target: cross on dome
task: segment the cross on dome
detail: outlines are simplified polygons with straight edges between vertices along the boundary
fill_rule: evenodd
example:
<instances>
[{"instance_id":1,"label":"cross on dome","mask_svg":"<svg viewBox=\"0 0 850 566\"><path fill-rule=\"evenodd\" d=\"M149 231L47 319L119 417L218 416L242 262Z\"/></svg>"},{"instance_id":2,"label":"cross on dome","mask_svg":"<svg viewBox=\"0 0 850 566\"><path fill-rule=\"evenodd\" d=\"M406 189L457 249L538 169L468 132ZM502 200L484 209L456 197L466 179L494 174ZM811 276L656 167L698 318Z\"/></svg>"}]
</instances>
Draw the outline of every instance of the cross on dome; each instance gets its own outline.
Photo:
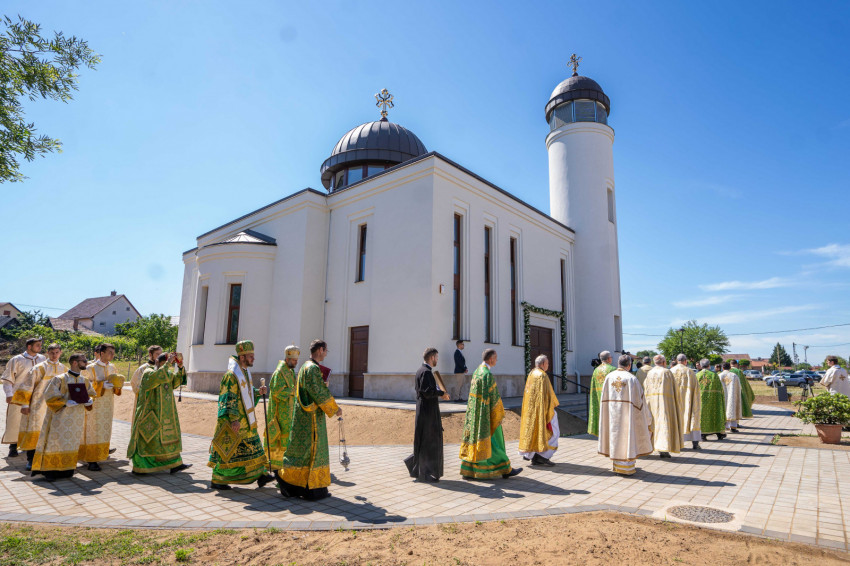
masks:
<instances>
[{"instance_id":1,"label":"cross on dome","mask_svg":"<svg viewBox=\"0 0 850 566\"><path fill-rule=\"evenodd\" d=\"M577 70L580 62L582 61L582 57L580 57L573 53L570 58L568 62L568 67L573 67L573 76L578 76Z\"/></svg>"},{"instance_id":2,"label":"cross on dome","mask_svg":"<svg viewBox=\"0 0 850 566\"><path fill-rule=\"evenodd\" d=\"M383 119L386 119L388 114L387 108L394 108L393 97L386 88L383 88L380 92L375 94L376 101L376 106L381 107L382 105L381 115Z\"/></svg>"}]
</instances>

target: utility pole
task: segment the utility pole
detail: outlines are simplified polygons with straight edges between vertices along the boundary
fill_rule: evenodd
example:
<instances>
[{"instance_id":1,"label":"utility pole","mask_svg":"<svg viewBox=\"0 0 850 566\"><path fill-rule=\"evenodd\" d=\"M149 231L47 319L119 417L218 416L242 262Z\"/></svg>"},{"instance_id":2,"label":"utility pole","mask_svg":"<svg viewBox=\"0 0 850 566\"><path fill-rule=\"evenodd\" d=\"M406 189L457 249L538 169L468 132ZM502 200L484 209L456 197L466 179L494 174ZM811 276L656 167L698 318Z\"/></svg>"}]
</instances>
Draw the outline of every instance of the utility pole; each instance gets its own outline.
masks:
<instances>
[{"instance_id":1,"label":"utility pole","mask_svg":"<svg viewBox=\"0 0 850 566\"><path fill-rule=\"evenodd\" d=\"M796 343L792 342L792 345L793 357L795 368L793 369L796 369L796 365L799 363L796 348Z\"/></svg>"},{"instance_id":2,"label":"utility pole","mask_svg":"<svg viewBox=\"0 0 850 566\"><path fill-rule=\"evenodd\" d=\"M804 350L804 361L807 365L808 364L807 359L807 351L810 346L805 345L803 346Z\"/></svg>"}]
</instances>

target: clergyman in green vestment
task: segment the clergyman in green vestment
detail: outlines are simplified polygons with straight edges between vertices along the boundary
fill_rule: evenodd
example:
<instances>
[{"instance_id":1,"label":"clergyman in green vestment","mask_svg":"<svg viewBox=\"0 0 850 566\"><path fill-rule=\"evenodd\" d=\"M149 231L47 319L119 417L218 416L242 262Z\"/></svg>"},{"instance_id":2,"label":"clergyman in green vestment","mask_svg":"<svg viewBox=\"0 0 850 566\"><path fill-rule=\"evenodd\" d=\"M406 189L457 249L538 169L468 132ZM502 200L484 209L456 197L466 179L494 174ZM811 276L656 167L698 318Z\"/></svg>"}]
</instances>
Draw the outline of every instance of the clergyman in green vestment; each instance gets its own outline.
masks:
<instances>
[{"instance_id":1,"label":"clergyman in green vestment","mask_svg":"<svg viewBox=\"0 0 850 566\"><path fill-rule=\"evenodd\" d=\"M733 359L730 362L731 367L730 371L736 374L739 378L741 388L742 408L742 418L747 419L753 418L752 406L755 398L754 392L745 375L739 368L739 364L737 360Z\"/></svg>"},{"instance_id":2,"label":"clergyman in green vestment","mask_svg":"<svg viewBox=\"0 0 850 566\"><path fill-rule=\"evenodd\" d=\"M269 402L267 419L266 450L272 471L283 468L283 459L289 440L295 400L296 386L296 376L294 372L300 352L298 347L291 345L286 348L284 360L279 363L269 382Z\"/></svg>"},{"instance_id":3,"label":"clergyman in green vestment","mask_svg":"<svg viewBox=\"0 0 850 566\"><path fill-rule=\"evenodd\" d=\"M602 351L599 356L601 363L594 370L590 384L590 408L588 418L588 427L587 432L595 436L599 436L599 425L600 403L602 388L607 374L617 369L611 364L612 358L610 351Z\"/></svg>"},{"instance_id":4,"label":"clergyman in green vestment","mask_svg":"<svg viewBox=\"0 0 850 566\"><path fill-rule=\"evenodd\" d=\"M311 358L303 364L298 373L296 389L296 397L289 440L284 456L282 469L277 471L279 485L281 493L284 497L297 496L312 501L331 496L327 489L331 482L327 434L326 417L341 416L342 412L324 382L319 364L327 354L327 344L322 340L312 340L310 347Z\"/></svg>"},{"instance_id":5,"label":"clergyman in green vestment","mask_svg":"<svg viewBox=\"0 0 850 566\"><path fill-rule=\"evenodd\" d=\"M127 456L132 462L134 474L153 473L168 470L172 473L187 469L191 464L183 464L181 456L182 446L180 424L173 392L175 388L186 384L186 374L182 359L175 354L163 354L157 356L154 367L147 367L139 380ZM171 369L176 362L178 370Z\"/></svg>"},{"instance_id":6,"label":"clergyman in green vestment","mask_svg":"<svg viewBox=\"0 0 850 566\"><path fill-rule=\"evenodd\" d=\"M460 452L461 465L460 472L465 479L489 479L501 477L506 478L519 474L523 468L512 468L506 449L501 423L505 413L502 401L495 381L490 370L497 364L497 353L492 349L486 349L483 354L483 362L474 372L471 381Z\"/></svg>"},{"instance_id":7,"label":"clergyman in green vestment","mask_svg":"<svg viewBox=\"0 0 850 566\"><path fill-rule=\"evenodd\" d=\"M699 383L701 399L701 435L703 440L707 440L707 435L716 433L718 440L725 438L726 408L725 391L718 375L710 369L710 362L704 358L700 363L701 371L696 374Z\"/></svg>"},{"instance_id":8,"label":"clergyman in green vestment","mask_svg":"<svg viewBox=\"0 0 850 566\"><path fill-rule=\"evenodd\" d=\"M228 359L228 370L221 379L216 428L211 445L208 466L213 468L211 488L221 490L231 489L230 484L249 484L257 481L260 489L275 478L265 472L267 460L257 429L255 407L259 396L266 393L265 385L258 389L253 387L249 368L253 366L254 358L254 347L252 341L244 340L236 344L236 355Z\"/></svg>"}]
</instances>

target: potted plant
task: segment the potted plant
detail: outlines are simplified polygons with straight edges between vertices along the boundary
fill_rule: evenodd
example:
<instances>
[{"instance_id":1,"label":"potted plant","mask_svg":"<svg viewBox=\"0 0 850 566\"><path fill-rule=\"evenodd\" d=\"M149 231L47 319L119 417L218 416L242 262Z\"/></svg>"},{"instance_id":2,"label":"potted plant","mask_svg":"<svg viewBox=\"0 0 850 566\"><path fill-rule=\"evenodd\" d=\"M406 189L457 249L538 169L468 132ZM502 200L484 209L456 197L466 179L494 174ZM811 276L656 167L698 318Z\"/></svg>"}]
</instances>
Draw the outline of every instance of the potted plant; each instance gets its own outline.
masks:
<instances>
[{"instance_id":1,"label":"potted plant","mask_svg":"<svg viewBox=\"0 0 850 566\"><path fill-rule=\"evenodd\" d=\"M842 427L850 423L850 398L841 394L826 393L800 401L794 402L798 409L796 415L804 424L814 424L822 443L833 444L840 444Z\"/></svg>"}]
</instances>

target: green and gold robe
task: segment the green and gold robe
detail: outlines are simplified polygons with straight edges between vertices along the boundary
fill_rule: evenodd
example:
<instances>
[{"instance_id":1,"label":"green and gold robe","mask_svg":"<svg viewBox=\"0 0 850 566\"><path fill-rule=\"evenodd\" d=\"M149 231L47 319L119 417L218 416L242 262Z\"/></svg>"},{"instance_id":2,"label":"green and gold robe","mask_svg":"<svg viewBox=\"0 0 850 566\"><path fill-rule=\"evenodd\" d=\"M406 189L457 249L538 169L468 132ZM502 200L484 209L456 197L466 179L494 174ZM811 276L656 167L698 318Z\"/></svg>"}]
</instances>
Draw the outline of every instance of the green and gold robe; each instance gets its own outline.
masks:
<instances>
[{"instance_id":1,"label":"green and gold robe","mask_svg":"<svg viewBox=\"0 0 850 566\"><path fill-rule=\"evenodd\" d=\"M289 443L290 431L292 424L296 390L296 376L293 369L286 365L285 361L280 361L270 380L269 387L269 397L266 450L272 470L282 469L284 454Z\"/></svg>"},{"instance_id":2,"label":"green and gold robe","mask_svg":"<svg viewBox=\"0 0 850 566\"><path fill-rule=\"evenodd\" d=\"M592 375L590 386L590 408L588 418L588 427L587 432L595 436L599 436L599 426L600 402L602 389L606 376L612 371L616 369L613 365L607 363L603 363L596 367Z\"/></svg>"},{"instance_id":3,"label":"green and gold robe","mask_svg":"<svg viewBox=\"0 0 850 566\"><path fill-rule=\"evenodd\" d=\"M752 406L755 396L752 388L742 371L737 368L731 368L730 371L736 374L739 378L741 388L742 408L742 418L748 419L753 417Z\"/></svg>"},{"instance_id":4,"label":"green and gold robe","mask_svg":"<svg viewBox=\"0 0 850 566\"><path fill-rule=\"evenodd\" d=\"M173 393L174 389L187 383L185 368L180 368L175 372L164 364L161 368L149 367L144 370L139 382L131 430L131 438L126 452L133 465L133 471L137 473L151 473L169 470L182 464L181 452L182 446L180 426L177 408Z\"/></svg>"},{"instance_id":5,"label":"green and gold robe","mask_svg":"<svg viewBox=\"0 0 850 566\"><path fill-rule=\"evenodd\" d=\"M287 484L308 490L327 488L330 484L329 453L327 435L326 416L331 417L337 413L339 407L322 379L322 374L319 365L311 359L304 363L298 373L291 430L284 456L282 469L276 473Z\"/></svg>"},{"instance_id":6,"label":"green and gold robe","mask_svg":"<svg viewBox=\"0 0 850 566\"><path fill-rule=\"evenodd\" d=\"M697 373L699 383L701 399L701 434L725 434L726 413L725 391L718 375L710 370L704 369Z\"/></svg>"},{"instance_id":7,"label":"green and gold robe","mask_svg":"<svg viewBox=\"0 0 850 566\"><path fill-rule=\"evenodd\" d=\"M228 361L228 370L222 378L218 406L218 417L215 432L211 445L208 466L213 468L212 482L216 484L251 484L263 475L267 462L265 453L258 432L254 410L260 391L252 386L250 372L246 370L247 376L243 375L236 356L232 356ZM230 424L237 420L240 424L239 433L233 433ZM243 390L251 393L247 405L243 395Z\"/></svg>"},{"instance_id":8,"label":"green and gold robe","mask_svg":"<svg viewBox=\"0 0 850 566\"><path fill-rule=\"evenodd\" d=\"M487 364L481 363L472 376L464 425L463 440L460 449L461 468L460 472L462 476L478 479L489 479L499 477L512 471L511 461L507 456L501 423L505 414L503 404L494 379Z\"/></svg>"}]
</instances>

